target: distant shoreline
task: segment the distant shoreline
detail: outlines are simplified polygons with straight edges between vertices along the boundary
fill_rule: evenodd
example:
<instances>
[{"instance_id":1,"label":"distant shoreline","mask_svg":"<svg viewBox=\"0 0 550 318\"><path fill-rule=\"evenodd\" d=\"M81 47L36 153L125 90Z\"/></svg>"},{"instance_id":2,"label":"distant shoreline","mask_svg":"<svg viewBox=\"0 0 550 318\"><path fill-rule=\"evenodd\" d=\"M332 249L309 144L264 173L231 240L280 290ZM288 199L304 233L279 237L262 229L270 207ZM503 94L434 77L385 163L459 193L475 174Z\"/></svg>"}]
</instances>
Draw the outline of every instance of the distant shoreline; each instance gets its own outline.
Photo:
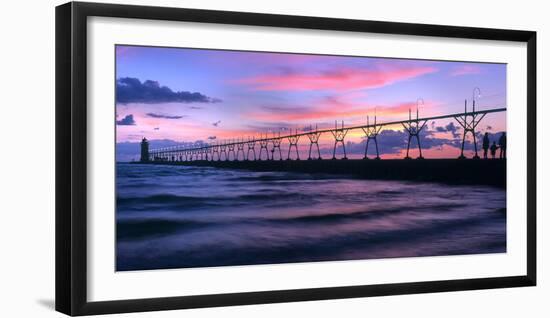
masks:
<instances>
[{"instance_id":1,"label":"distant shoreline","mask_svg":"<svg viewBox=\"0 0 550 318\"><path fill-rule=\"evenodd\" d=\"M307 160L239 161L210 161L202 160L178 162L165 161L149 162L129 162L133 164L166 165L214 167L232 169L241 169L255 171L281 171L311 173L320 173L348 175L355 178L389 180L404 180L428 182L438 182L448 184L488 185L502 188L506 188L506 159L500 159L477 160L471 159L415 159L407 160L403 159L365 160L360 159L338 160L326 160Z\"/></svg>"}]
</instances>

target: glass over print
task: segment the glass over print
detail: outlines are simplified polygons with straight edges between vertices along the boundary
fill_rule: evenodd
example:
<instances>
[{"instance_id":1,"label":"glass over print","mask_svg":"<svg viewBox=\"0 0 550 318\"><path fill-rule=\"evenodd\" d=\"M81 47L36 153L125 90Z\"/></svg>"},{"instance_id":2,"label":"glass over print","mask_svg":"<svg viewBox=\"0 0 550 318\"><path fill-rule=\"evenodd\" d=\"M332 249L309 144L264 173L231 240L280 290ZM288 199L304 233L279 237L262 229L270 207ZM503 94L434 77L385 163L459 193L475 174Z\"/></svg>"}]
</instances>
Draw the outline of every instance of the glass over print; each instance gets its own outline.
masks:
<instances>
[{"instance_id":1,"label":"glass over print","mask_svg":"<svg viewBox=\"0 0 550 318\"><path fill-rule=\"evenodd\" d=\"M453 61L220 50L191 48L116 45L116 267L117 271L367 259L496 253L506 253L506 64Z\"/></svg>"}]
</instances>

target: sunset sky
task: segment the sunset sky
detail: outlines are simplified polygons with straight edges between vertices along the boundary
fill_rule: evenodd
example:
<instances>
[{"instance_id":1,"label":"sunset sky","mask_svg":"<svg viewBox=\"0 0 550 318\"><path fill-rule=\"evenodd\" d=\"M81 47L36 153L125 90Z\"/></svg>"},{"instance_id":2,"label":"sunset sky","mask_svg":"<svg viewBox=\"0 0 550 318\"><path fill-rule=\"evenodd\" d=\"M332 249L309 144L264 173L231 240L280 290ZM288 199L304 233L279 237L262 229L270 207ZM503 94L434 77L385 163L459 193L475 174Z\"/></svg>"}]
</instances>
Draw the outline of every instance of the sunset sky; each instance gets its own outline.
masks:
<instances>
[{"instance_id":1,"label":"sunset sky","mask_svg":"<svg viewBox=\"0 0 550 318\"><path fill-rule=\"evenodd\" d=\"M464 99L471 110L473 88L479 87L482 95L476 98L476 109L506 107L506 64L497 64L313 55L129 46L116 46L116 65L117 91L116 102L117 144L121 145L139 141L143 138L175 143L200 141L209 142L271 134L279 131L283 134L290 129L307 130L310 126L322 128L334 127L335 120L348 126L366 123L366 116L377 114L379 122L408 119L409 107L415 111L418 98L423 98L419 108L420 118L464 111ZM461 138L457 123L452 118L428 123L423 139L427 157L453 157L459 153L456 141ZM378 139L385 157L400 156L406 143L400 144L405 135L401 126L387 126ZM481 133L496 134L506 130L506 113L488 114L478 127ZM346 139L351 153L360 153L364 148L363 131L351 131ZM334 140L332 135L322 135L321 144L323 150L331 150ZM303 147L309 143L304 138Z\"/></svg>"}]
</instances>

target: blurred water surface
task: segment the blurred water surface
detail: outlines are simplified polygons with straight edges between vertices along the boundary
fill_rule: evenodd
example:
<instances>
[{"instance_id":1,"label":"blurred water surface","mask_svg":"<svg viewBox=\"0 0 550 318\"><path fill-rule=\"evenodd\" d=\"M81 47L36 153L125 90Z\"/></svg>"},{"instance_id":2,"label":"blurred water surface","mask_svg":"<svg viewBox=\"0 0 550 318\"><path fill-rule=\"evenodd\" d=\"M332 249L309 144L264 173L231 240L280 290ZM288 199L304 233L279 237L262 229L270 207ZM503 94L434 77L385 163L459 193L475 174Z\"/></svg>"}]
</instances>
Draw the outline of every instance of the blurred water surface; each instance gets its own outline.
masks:
<instances>
[{"instance_id":1,"label":"blurred water surface","mask_svg":"<svg viewBox=\"0 0 550 318\"><path fill-rule=\"evenodd\" d=\"M506 253L506 193L504 189L481 186L453 186L433 183L363 180L328 175L274 172L257 172L201 167L125 164L117 164L116 241L117 271L132 270L325 261L401 257L491 253Z\"/></svg>"}]
</instances>

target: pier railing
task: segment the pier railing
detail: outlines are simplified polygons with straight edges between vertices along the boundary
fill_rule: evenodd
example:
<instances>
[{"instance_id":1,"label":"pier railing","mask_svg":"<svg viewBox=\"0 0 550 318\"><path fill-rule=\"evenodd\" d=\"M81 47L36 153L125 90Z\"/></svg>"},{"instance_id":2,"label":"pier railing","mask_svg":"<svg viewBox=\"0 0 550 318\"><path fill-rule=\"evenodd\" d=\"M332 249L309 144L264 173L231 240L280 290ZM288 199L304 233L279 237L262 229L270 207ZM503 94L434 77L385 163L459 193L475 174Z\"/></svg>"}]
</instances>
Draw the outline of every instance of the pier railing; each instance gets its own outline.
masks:
<instances>
[{"instance_id":1,"label":"pier railing","mask_svg":"<svg viewBox=\"0 0 550 318\"><path fill-rule=\"evenodd\" d=\"M343 159L347 159L345 147L345 138L349 131L362 130L367 138L364 159L368 159L367 152L370 140L375 143L376 151L376 159L380 159L377 138L380 131L385 126L402 125L408 134L407 150L405 159L410 159L409 154L412 139L416 139L419 152L419 158L423 158L420 140L420 135L428 122L434 120L452 118L456 120L463 130L462 143L460 159L464 158L464 146L467 134L472 133L474 142L474 158L478 158L475 128L486 115L492 113L505 112L507 108L497 108L467 112L465 103L465 112L428 117L419 117L417 108L415 117L411 116L411 112L409 108L409 120L377 122L376 115L372 124L368 116L366 125L344 126L343 120L339 126L335 121L335 128L309 130L300 132L296 130L281 136L280 131L277 135L254 138L244 138L223 142L218 142L197 146L178 146L149 150L147 158L141 160L154 162L163 161L182 161L205 160L213 161L228 160L240 160L242 153L242 160L275 160L276 153L279 160L283 160L280 146L283 141L288 141L288 152L285 160L300 160L298 149L298 143L301 137L307 136L310 144L308 160L313 159L311 155L313 146L317 149L317 159L321 159L318 142L321 135L330 133L334 139L334 143L332 159L336 159L335 155L338 144L343 147L344 155ZM256 156L256 145L260 146L259 156Z\"/></svg>"}]
</instances>

